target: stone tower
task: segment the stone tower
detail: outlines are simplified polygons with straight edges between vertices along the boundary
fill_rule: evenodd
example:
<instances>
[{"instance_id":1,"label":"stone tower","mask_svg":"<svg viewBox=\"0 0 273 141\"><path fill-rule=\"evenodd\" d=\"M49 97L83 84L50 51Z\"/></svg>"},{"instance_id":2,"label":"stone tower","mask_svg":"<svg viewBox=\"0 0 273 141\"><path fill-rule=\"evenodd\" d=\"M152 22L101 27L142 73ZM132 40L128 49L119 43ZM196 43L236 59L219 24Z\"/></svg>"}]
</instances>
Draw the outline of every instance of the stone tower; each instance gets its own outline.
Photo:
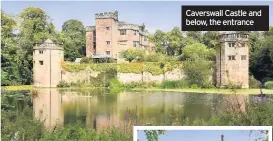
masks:
<instances>
[{"instance_id":1,"label":"stone tower","mask_svg":"<svg viewBox=\"0 0 273 141\"><path fill-rule=\"evenodd\" d=\"M242 86L242 88L249 88L249 58L248 37L248 32L224 32L222 33L221 34L221 42L222 46L217 48L216 53L217 51L216 58L216 78L217 86L222 87L231 84L239 86Z\"/></svg>"},{"instance_id":2,"label":"stone tower","mask_svg":"<svg viewBox=\"0 0 273 141\"><path fill-rule=\"evenodd\" d=\"M55 87L58 85L62 78L61 70L61 63L63 60L64 56L63 47L57 45L52 42L51 40L47 39L44 43L40 44L38 44L34 47L33 54L33 74L34 86L37 87Z\"/></svg>"},{"instance_id":3,"label":"stone tower","mask_svg":"<svg viewBox=\"0 0 273 141\"><path fill-rule=\"evenodd\" d=\"M116 57L117 55L116 50L118 50L117 46L118 44L117 40L118 36L118 13L116 12L107 12L103 13L95 14L96 22L96 54L101 55L106 55L112 57Z\"/></svg>"}]
</instances>

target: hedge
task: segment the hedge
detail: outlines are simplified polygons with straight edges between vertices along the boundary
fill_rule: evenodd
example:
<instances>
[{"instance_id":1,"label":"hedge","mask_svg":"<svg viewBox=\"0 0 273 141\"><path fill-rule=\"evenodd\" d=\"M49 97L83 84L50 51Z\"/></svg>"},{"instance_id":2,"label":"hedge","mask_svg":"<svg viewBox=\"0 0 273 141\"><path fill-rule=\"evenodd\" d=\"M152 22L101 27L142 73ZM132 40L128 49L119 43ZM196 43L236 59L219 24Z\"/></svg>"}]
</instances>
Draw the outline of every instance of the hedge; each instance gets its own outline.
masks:
<instances>
[{"instance_id":1,"label":"hedge","mask_svg":"<svg viewBox=\"0 0 273 141\"><path fill-rule=\"evenodd\" d=\"M146 72L150 72L151 74L156 75L162 74L167 71L172 71L173 69L180 68L181 70L182 66L182 63L180 62L169 62L163 63L155 62L135 63L100 63L96 64L96 63L83 64L68 62L63 62L61 65L64 70L70 72L77 72L85 70L89 67L90 68L93 70L97 71L102 72L109 70L115 69L118 71L116 72L125 73L133 73L140 74L144 71Z\"/></svg>"}]
</instances>

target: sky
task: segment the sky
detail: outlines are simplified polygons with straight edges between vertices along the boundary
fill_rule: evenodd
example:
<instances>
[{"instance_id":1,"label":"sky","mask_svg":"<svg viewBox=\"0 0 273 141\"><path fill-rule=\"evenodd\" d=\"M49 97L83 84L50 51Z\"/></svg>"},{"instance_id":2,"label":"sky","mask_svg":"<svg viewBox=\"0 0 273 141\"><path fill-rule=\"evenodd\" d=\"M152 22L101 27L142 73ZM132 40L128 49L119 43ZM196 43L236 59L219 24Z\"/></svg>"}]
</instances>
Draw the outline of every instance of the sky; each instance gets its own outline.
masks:
<instances>
[{"instance_id":1,"label":"sky","mask_svg":"<svg viewBox=\"0 0 273 141\"><path fill-rule=\"evenodd\" d=\"M146 28L149 32L154 33L158 29L162 30L166 32L172 30L176 26L181 27L181 6L184 5L269 5L270 9L270 14L273 13L273 1L256 1L240 1L198 1L159 1L117 1L119 2L112 1L106 2L108 1L80 1L82 2L74 1L2 1L2 10L9 14L18 14L25 8L29 6L33 6L38 7L44 10L48 16L50 16L56 28L56 29L60 31L64 22L70 19L75 19L80 21L86 26L91 26L95 24L95 13L112 12L116 10L119 12L119 20L134 24L139 24L145 23ZM273 16L270 15L270 25L273 25Z\"/></svg>"},{"instance_id":2,"label":"sky","mask_svg":"<svg viewBox=\"0 0 273 141\"><path fill-rule=\"evenodd\" d=\"M253 132L250 136L250 131L246 130L172 130L174 131L168 130L165 135L160 135L159 137L159 141L221 141L221 135L224 135L224 141L254 141L254 138L258 136L260 132L261 131L257 131ZM139 131L138 132L138 139L141 141L147 141L146 137L143 130Z\"/></svg>"}]
</instances>

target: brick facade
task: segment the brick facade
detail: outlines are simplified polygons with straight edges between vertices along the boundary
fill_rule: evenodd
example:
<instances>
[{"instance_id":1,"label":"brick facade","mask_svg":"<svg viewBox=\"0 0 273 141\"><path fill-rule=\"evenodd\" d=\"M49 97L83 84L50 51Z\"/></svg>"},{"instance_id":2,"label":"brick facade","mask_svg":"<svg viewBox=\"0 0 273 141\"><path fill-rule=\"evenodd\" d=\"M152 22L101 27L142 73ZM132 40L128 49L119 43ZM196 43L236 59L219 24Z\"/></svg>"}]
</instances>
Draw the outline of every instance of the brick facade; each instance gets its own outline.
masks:
<instances>
[{"instance_id":1,"label":"brick facade","mask_svg":"<svg viewBox=\"0 0 273 141\"><path fill-rule=\"evenodd\" d=\"M107 55L112 58L119 59L120 55L119 55L121 51L131 48L142 48L148 51L155 51L154 44L148 41L148 32L145 28L145 24L139 25L126 23L118 20L118 12L111 13L113 12L106 12L104 13L95 14L95 26L90 26L86 27L86 56L103 55Z\"/></svg>"}]
</instances>

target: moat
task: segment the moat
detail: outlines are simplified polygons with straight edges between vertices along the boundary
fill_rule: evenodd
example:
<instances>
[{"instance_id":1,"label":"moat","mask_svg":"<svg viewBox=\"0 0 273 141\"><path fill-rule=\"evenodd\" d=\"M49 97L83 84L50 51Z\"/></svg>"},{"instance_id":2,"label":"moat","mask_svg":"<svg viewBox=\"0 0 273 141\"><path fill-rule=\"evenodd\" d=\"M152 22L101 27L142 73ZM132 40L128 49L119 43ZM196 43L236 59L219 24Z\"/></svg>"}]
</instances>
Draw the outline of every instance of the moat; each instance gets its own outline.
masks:
<instances>
[{"instance_id":1,"label":"moat","mask_svg":"<svg viewBox=\"0 0 273 141\"><path fill-rule=\"evenodd\" d=\"M128 123L136 125L158 124L165 125L181 125L187 118L190 122L198 119L209 120L212 115L221 113L222 110L225 110L232 105L240 104L241 106L236 108L243 111L245 110L245 104L254 96L244 95L205 94L179 92L144 91L138 92L139 91L131 92L115 92L104 90L74 90L42 89L38 89L32 96L31 100L34 116L44 122L44 124L47 128L51 129L57 126L62 126L70 123L74 123L79 120L88 126L87 127L99 130L106 126L118 126L124 123ZM15 92L22 94L19 91Z\"/></svg>"}]
</instances>

